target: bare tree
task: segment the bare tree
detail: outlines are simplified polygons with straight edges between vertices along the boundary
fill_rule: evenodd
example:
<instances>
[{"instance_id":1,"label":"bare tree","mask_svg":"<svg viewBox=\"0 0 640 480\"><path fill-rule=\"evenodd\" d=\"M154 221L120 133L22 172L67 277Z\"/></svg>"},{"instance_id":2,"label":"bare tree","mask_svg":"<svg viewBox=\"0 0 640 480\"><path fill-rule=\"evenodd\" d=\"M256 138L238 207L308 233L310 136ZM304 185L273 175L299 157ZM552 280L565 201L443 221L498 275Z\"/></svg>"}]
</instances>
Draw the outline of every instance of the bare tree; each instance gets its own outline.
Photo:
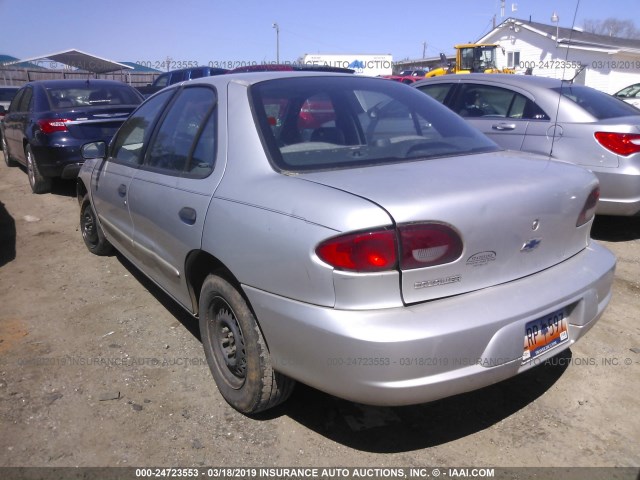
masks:
<instances>
[{"instance_id":1,"label":"bare tree","mask_svg":"<svg viewBox=\"0 0 640 480\"><path fill-rule=\"evenodd\" d=\"M584 20L584 29L586 32L609 36L623 38L640 39L640 29L637 28L632 20L622 20L611 17L603 20L589 19Z\"/></svg>"}]
</instances>

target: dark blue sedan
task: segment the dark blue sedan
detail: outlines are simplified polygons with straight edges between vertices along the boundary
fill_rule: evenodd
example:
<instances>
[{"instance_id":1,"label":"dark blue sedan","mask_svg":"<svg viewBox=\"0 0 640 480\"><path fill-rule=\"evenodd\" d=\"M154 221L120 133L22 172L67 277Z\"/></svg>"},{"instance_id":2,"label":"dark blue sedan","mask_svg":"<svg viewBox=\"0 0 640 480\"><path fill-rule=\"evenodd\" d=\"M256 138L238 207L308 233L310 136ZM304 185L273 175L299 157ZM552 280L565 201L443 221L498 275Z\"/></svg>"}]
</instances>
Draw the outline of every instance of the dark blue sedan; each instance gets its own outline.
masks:
<instances>
[{"instance_id":1,"label":"dark blue sedan","mask_svg":"<svg viewBox=\"0 0 640 480\"><path fill-rule=\"evenodd\" d=\"M18 162L26 166L30 185L34 194L50 191L53 177L72 178L76 176L83 162L79 148L87 142L100 141L108 142L122 123L144 98L133 88L121 82L108 80L42 80L28 83L21 88L12 101L2 124L2 144L5 161L9 167Z\"/></svg>"}]
</instances>

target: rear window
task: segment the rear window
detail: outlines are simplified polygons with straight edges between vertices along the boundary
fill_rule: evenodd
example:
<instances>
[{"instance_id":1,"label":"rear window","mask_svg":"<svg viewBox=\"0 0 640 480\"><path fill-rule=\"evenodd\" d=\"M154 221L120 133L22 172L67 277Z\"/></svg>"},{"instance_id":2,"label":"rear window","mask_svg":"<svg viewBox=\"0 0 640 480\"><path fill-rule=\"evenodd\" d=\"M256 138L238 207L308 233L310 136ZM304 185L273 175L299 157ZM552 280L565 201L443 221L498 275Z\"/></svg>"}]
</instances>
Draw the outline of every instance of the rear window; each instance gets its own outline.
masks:
<instances>
[{"instance_id":1,"label":"rear window","mask_svg":"<svg viewBox=\"0 0 640 480\"><path fill-rule=\"evenodd\" d=\"M342 77L306 77L277 79L258 83L251 88L251 95L257 122L272 160L279 169L290 171L310 171L326 169L346 168L494 151L499 149L494 143L450 111L426 95L398 83L379 79L346 76Z\"/></svg>"},{"instance_id":2,"label":"rear window","mask_svg":"<svg viewBox=\"0 0 640 480\"><path fill-rule=\"evenodd\" d=\"M142 99L136 94L134 90L125 85L87 85L89 86L63 87L52 87L46 88L47 94L51 105L53 109L58 109L91 106L126 105L135 105L140 104Z\"/></svg>"},{"instance_id":3,"label":"rear window","mask_svg":"<svg viewBox=\"0 0 640 480\"><path fill-rule=\"evenodd\" d=\"M612 96L588 87L567 84L553 89L572 101L599 120L621 117L632 115L637 116L639 111L634 107Z\"/></svg>"}]
</instances>

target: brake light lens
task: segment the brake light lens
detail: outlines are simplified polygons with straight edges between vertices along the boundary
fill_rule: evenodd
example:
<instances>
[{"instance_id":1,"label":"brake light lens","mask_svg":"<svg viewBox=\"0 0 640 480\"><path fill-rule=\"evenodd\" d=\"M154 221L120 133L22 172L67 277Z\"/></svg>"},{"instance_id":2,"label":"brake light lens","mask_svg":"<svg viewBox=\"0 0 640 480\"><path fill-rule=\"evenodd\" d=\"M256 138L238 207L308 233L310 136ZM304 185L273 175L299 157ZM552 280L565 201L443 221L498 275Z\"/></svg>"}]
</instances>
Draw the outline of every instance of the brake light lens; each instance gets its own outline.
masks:
<instances>
[{"instance_id":1,"label":"brake light lens","mask_svg":"<svg viewBox=\"0 0 640 480\"><path fill-rule=\"evenodd\" d=\"M621 156L628 156L640 152L640 134L619 133L611 132L596 132L594 135L597 141L605 148Z\"/></svg>"},{"instance_id":2,"label":"brake light lens","mask_svg":"<svg viewBox=\"0 0 640 480\"><path fill-rule=\"evenodd\" d=\"M600 195L600 191L599 187L595 187L589 195L581 212L576 223L576 227L579 227L590 221L595 215L595 212Z\"/></svg>"},{"instance_id":3,"label":"brake light lens","mask_svg":"<svg viewBox=\"0 0 640 480\"><path fill-rule=\"evenodd\" d=\"M378 272L396 269L407 270L434 266L452 262L461 256L463 248L462 240L454 229L445 225L432 223L400 225L396 230L380 230L350 233L329 239L318 245L316 253L320 259L336 269L355 272Z\"/></svg>"},{"instance_id":4,"label":"brake light lens","mask_svg":"<svg viewBox=\"0 0 640 480\"><path fill-rule=\"evenodd\" d=\"M404 270L428 267L449 263L459 258L462 254L463 246L460 236L454 229L446 225L433 223L413 224L400 226L399 231L401 250L400 267Z\"/></svg>"},{"instance_id":5,"label":"brake light lens","mask_svg":"<svg viewBox=\"0 0 640 480\"><path fill-rule=\"evenodd\" d=\"M321 243L315 250L319 258L336 269L357 272L377 272L391 270L396 267L397 257L396 235L394 230L377 230L379 231L360 232L343 235L329 239Z\"/></svg>"},{"instance_id":6,"label":"brake light lens","mask_svg":"<svg viewBox=\"0 0 640 480\"><path fill-rule=\"evenodd\" d=\"M61 119L56 118L52 119L42 119L38 120L38 124L42 132L46 134L50 134L56 132L61 132L68 131L66 123L70 121L69 119Z\"/></svg>"}]
</instances>

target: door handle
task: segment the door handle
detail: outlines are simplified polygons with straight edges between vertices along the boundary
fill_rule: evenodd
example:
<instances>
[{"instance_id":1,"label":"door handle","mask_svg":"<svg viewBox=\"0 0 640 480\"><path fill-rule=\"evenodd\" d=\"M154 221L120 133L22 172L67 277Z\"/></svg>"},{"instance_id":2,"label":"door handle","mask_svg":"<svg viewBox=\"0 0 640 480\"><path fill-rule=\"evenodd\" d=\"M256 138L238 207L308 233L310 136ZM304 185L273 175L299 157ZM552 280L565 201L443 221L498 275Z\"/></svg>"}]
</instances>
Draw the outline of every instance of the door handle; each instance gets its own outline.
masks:
<instances>
[{"instance_id":1,"label":"door handle","mask_svg":"<svg viewBox=\"0 0 640 480\"><path fill-rule=\"evenodd\" d=\"M118 186L118 192L119 196L124 197L126 194L126 185L122 184Z\"/></svg>"},{"instance_id":2,"label":"door handle","mask_svg":"<svg viewBox=\"0 0 640 480\"><path fill-rule=\"evenodd\" d=\"M196 221L197 215L196 210L190 207L183 207L179 212L179 216L182 222L188 225L194 225Z\"/></svg>"},{"instance_id":3,"label":"door handle","mask_svg":"<svg viewBox=\"0 0 640 480\"><path fill-rule=\"evenodd\" d=\"M492 129L502 131L514 130L516 128L516 124L500 123L492 125Z\"/></svg>"}]
</instances>

